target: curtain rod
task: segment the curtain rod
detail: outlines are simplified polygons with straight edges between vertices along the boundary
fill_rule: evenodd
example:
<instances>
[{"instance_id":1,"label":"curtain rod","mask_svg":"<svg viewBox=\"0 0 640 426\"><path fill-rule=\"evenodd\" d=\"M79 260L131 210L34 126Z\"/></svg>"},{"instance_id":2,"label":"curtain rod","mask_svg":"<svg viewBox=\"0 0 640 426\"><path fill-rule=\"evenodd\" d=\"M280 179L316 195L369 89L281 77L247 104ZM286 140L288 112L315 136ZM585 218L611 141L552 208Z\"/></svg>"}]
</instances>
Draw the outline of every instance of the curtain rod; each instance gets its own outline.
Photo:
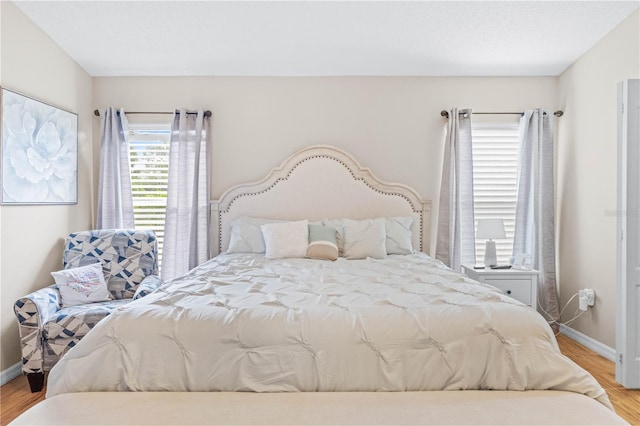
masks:
<instances>
[{"instance_id":1,"label":"curtain rod","mask_svg":"<svg viewBox=\"0 0 640 426\"><path fill-rule=\"evenodd\" d=\"M472 114L485 115L521 115L524 113L522 112L472 112ZM558 110L553 113L555 117L562 117L564 113L562 110ZM449 118L449 112L443 109L440 113L442 117Z\"/></svg>"},{"instance_id":2,"label":"curtain rod","mask_svg":"<svg viewBox=\"0 0 640 426\"><path fill-rule=\"evenodd\" d=\"M126 112L126 114L175 114L172 112L137 112L133 111L135 112ZM213 113L209 110L205 110L207 111L204 111L204 116L207 117L211 117ZM94 115L96 116L100 116L100 112L98 109L94 110ZM186 114L198 114L195 112L189 112ZM178 109L177 111L176 109L176 113L179 113Z\"/></svg>"}]
</instances>

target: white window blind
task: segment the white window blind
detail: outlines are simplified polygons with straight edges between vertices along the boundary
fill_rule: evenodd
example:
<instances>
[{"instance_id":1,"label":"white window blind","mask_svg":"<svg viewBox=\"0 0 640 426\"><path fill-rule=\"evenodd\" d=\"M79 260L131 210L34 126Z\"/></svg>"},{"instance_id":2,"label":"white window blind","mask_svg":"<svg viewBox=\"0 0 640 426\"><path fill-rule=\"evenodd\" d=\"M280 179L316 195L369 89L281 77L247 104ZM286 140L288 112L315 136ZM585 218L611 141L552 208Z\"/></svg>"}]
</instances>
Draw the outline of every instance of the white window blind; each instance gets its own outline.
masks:
<instances>
[{"instance_id":1,"label":"white window blind","mask_svg":"<svg viewBox=\"0 0 640 426\"><path fill-rule=\"evenodd\" d=\"M512 256L517 196L518 130L518 123L503 123L499 124L479 123L473 125L472 130L474 197L474 212L477 228L477 220L485 218L503 218L507 239L495 239L498 264L507 264ZM486 240L476 240L476 263L483 264Z\"/></svg>"},{"instance_id":2,"label":"white window blind","mask_svg":"<svg viewBox=\"0 0 640 426\"><path fill-rule=\"evenodd\" d=\"M168 178L169 150L170 130L169 126L135 125L129 125L129 149L135 225L136 229L149 229L154 230L158 240L159 264L162 259Z\"/></svg>"}]
</instances>

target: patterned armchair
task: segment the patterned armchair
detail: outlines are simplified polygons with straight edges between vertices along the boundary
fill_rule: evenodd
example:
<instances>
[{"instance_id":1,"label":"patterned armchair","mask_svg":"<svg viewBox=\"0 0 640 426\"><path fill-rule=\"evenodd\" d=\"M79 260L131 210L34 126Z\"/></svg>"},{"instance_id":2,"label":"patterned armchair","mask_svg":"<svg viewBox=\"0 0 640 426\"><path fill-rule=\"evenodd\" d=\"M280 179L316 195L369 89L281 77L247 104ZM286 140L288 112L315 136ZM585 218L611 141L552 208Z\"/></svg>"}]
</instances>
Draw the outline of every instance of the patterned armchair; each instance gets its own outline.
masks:
<instances>
[{"instance_id":1,"label":"patterned armchair","mask_svg":"<svg viewBox=\"0 0 640 426\"><path fill-rule=\"evenodd\" d=\"M15 303L14 310L19 322L19 328L22 350L22 371L27 375L32 392L38 392L43 388L45 371L49 371L61 357L87 334L92 327L118 307L144 296L155 290L161 283L158 273L157 240L153 231L139 230L92 230L69 234L66 240L63 257L63 268L68 269L93 264L101 261L106 281L113 300L61 308L60 295L56 284L41 289L21 298Z\"/></svg>"}]
</instances>

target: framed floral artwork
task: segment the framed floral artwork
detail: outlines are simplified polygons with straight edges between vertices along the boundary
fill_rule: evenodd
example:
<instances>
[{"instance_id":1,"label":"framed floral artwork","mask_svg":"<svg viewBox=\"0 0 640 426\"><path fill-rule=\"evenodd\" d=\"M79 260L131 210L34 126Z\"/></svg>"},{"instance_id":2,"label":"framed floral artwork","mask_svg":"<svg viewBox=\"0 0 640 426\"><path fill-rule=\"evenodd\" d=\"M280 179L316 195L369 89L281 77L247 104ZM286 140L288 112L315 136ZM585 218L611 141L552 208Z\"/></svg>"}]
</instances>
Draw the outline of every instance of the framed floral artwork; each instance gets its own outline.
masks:
<instances>
[{"instance_id":1,"label":"framed floral artwork","mask_svg":"<svg viewBox=\"0 0 640 426\"><path fill-rule=\"evenodd\" d=\"M2 204L77 204L78 135L77 115L3 88L2 97Z\"/></svg>"}]
</instances>

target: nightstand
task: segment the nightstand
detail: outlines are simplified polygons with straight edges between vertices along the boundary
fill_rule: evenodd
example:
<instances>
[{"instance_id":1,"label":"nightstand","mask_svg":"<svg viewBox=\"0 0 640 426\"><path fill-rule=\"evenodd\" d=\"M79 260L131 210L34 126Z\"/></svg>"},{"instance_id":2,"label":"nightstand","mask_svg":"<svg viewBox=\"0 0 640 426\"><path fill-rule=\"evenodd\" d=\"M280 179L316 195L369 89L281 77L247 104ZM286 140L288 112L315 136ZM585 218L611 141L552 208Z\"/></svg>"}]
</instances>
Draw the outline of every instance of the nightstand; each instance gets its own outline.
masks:
<instances>
[{"instance_id":1,"label":"nightstand","mask_svg":"<svg viewBox=\"0 0 640 426\"><path fill-rule=\"evenodd\" d=\"M492 269L488 268L480 269L474 269L473 266L463 265L463 272L471 279L497 287L505 294L525 304L537 309L537 286L539 271L533 270L499 269Z\"/></svg>"}]
</instances>

